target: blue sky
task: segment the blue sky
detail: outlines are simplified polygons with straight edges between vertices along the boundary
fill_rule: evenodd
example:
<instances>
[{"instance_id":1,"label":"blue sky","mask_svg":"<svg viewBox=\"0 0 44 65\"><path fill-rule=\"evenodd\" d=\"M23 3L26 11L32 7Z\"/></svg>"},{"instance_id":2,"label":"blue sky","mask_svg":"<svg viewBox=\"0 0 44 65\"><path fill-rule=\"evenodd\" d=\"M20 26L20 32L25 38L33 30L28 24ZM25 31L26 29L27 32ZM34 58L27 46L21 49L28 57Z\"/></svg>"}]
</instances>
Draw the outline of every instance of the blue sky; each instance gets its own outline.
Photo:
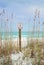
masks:
<instances>
[{"instance_id":1,"label":"blue sky","mask_svg":"<svg viewBox=\"0 0 44 65\"><path fill-rule=\"evenodd\" d=\"M5 26L4 22L5 22L4 18L8 17L8 19L9 19L7 23L8 29L9 31L11 25L11 30L13 31L17 31L18 29L17 30L17 25L20 21L23 25L23 29L21 30L26 31L31 30L33 27L33 25L34 13L36 9L40 10L40 23L41 21L40 28L41 31L42 27L42 23L44 20L44 0L0 0L0 13L4 8L5 10L5 15L2 16L3 20L2 18L2 29L3 31L5 27L4 24ZM13 19L11 19L11 14L13 14ZM1 21L1 17L0 19ZM1 22L0 24L1 26ZM11 24L10 25L10 23L11 23Z\"/></svg>"}]
</instances>

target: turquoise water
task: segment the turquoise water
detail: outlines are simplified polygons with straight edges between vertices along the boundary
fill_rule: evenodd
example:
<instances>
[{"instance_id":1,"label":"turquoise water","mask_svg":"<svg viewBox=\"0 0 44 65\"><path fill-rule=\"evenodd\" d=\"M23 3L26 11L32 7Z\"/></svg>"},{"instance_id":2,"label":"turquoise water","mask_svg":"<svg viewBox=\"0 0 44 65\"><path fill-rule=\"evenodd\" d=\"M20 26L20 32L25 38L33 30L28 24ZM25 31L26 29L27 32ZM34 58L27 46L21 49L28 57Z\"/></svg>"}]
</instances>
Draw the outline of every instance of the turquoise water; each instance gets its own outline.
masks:
<instances>
[{"instance_id":1,"label":"turquoise water","mask_svg":"<svg viewBox=\"0 0 44 65\"><path fill-rule=\"evenodd\" d=\"M41 37L44 36L44 32L38 32L40 33L36 32L32 33L34 32L22 32L22 36L25 37L39 37L37 36ZM2 37L3 38L8 37L9 39L9 35L11 37L18 37L18 32L10 32L12 33L6 32L7 33L3 32L1 33L0 34L0 39Z\"/></svg>"}]
</instances>

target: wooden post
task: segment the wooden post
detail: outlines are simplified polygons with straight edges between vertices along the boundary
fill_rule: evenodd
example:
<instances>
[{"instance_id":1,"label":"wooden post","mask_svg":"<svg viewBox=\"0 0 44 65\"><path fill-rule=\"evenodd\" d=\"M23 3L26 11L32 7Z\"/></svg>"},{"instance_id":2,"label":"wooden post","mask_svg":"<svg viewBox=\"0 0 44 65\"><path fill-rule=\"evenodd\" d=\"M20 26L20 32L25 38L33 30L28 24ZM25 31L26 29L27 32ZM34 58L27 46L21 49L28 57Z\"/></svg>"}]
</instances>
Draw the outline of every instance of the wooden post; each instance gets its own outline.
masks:
<instances>
[{"instance_id":1,"label":"wooden post","mask_svg":"<svg viewBox=\"0 0 44 65\"><path fill-rule=\"evenodd\" d=\"M19 29L19 49L21 52L21 29Z\"/></svg>"},{"instance_id":2,"label":"wooden post","mask_svg":"<svg viewBox=\"0 0 44 65\"><path fill-rule=\"evenodd\" d=\"M22 24L20 23L18 24L19 36L19 51L21 51L21 34Z\"/></svg>"}]
</instances>

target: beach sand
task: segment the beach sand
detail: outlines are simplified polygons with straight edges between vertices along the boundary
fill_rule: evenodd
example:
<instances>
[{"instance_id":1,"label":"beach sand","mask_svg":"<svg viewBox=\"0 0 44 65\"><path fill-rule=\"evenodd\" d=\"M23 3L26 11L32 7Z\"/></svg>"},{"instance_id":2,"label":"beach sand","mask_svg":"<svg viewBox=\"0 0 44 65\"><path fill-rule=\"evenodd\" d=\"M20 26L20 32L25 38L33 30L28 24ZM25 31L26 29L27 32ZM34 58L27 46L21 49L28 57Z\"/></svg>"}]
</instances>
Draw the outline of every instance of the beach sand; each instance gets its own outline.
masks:
<instances>
[{"instance_id":1,"label":"beach sand","mask_svg":"<svg viewBox=\"0 0 44 65\"><path fill-rule=\"evenodd\" d=\"M36 42L38 39L40 43L41 41L42 43L42 38L32 38L22 37L21 40L21 47L26 47L28 43L27 43L29 40L29 43L33 41ZM16 38L12 38L11 40L13 45L15 44L16 47L19 46L19 40L17 36ZM2 40L2 44L4 44L4 41L6 40ZM8 40L9 40L9 39L8 38Z\"/></svg>"}]
</instances>

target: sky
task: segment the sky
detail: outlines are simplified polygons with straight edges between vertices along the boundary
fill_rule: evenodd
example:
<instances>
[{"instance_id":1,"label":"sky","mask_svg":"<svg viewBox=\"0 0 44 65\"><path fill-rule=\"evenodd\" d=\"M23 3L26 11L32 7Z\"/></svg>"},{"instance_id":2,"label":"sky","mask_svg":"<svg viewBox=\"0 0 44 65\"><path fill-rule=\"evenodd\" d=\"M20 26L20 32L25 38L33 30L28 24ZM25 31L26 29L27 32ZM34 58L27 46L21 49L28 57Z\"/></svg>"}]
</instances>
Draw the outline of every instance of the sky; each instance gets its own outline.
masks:
<instances>
[{"instance_id":1,"label":"sky","mask_svg":"<svg viewBox=\"0 0 44 65\"><path fill-rule=\"evenodd\" d=\"M1 15L3 16L0 16L0 22L1 20L0 25L1 29L2 28L2 30L3 32L5 28L8 32L9 29L9 32L11 28L11 31L18 31L18 26L17 28L18 23L22 23L23 29L22 27L22 31L26 31L34 29L33 28L33 21L35 13L36 8L38 11L40 10L40 30L42 30L42 23L44 20L44 0L0 0L0 14L4 8L5 12L6 13ZM5 24L6 18L8 18L8 21L6 23L6 27ZM39 19L37 17L36 21L38 21ZM2 27L1 26L1 22L2 23ZM38 26L38 25L39 24L35 25Z\"/></svg>"}]
</instances>

